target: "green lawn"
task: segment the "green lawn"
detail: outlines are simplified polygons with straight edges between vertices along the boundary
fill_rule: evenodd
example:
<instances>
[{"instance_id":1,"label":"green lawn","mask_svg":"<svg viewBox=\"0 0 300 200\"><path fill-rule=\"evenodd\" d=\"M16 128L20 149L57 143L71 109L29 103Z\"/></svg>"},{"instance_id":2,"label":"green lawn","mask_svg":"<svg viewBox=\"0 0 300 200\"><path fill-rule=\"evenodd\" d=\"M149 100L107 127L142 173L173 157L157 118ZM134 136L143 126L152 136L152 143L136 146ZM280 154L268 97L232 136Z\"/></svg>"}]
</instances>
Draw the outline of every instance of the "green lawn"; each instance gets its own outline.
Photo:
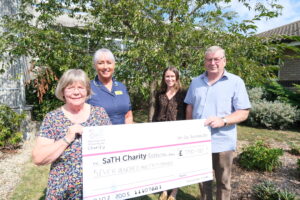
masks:
<instances>
[{"instance_id":1,"label":"green lawn","mask_svg":"<svg viewBox=\"0 0 300 200\"><path fill-rule=\"evenodd\" d=\"M24 174L20 182L13 193L11 200L17 200L21 199L26 200L39 200L44 199L45 190L48 176L49 166L38 167L29 162L24 167ZM238 139L241 141L247 141L253 143L258 140L262 140L266 142L270 141L274 141L282 143L289 145L293 144L300 145L300 130L290 131L274 130L270 130L258 128L254 128L245 126L238 126ZM199 193L198 184L192 185L180 188L177 196L177 200L195 200L199 197ZM135 200L154 200L158 199L159 194L151 194L151 195L135 198ZM146 121L146 117L141 113L135 113L135 115L145 117L140 121Z\"/></svg>"},{"instance_id":2,"label":"green lawn","mask_svg":"<svg viewBox=\"0 0 300 200\"><path fill-rule=\"evenodd\" d=\"M24 167L24 172L22 178L20 182L17 186L10 199L13 200L45 200L44 196L46 189L47 182L49 169L49 165L47 166L38 166L40 167L35 166L32 162L28 162Z\"/></svg>"},{"instance_id":3,"label":"green lawn","mask_svg":"<svg viewBox=\"0 0 300 200\"><path fill-rule=\"evenodd\" d=\"M258 140L263 140L266 144L271 143L274 141L281 143L286 144L290 146L292 143L299 146L300 144L300 129L296 130L273 130L258 128L249 127L240 125L238 127L238 140L245 141L249 141L247 142L253 143Z\"/></svg>"}]
</instances>

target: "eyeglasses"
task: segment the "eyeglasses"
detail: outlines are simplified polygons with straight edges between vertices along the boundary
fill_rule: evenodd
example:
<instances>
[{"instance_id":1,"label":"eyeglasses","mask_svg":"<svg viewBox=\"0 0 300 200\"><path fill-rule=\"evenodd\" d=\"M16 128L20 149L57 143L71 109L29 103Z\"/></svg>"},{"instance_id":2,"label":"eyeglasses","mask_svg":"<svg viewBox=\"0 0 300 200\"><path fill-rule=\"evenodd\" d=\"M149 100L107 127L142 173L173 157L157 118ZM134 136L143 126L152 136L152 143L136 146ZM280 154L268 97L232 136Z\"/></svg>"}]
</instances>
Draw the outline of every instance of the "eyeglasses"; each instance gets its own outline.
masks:
<instances>
[{"instance_id":1,"label":"eyeglasses","mask_svg":"<svg viewBox=\"0 0 300 200\"><path fill-rule=\"evenodd\" d=\"M207 62L211 62L214 61L215 63L219 63L224 57L224 56L220 58L215 58L207 59L205 58L206 63Z\"/></svg>"},{"instance_id":2,"label":"eyeglasses","mask_svg":"<svg viewBox=\"0 0 300 200\"><path fill-rule=\"evenodd\" d=\"M73 87L67 88L69 87L65 88L65 92L70 93L74 93L76 90L81 93L86 92L86 88L81 88Z\"/></svg>"}]
</instances>

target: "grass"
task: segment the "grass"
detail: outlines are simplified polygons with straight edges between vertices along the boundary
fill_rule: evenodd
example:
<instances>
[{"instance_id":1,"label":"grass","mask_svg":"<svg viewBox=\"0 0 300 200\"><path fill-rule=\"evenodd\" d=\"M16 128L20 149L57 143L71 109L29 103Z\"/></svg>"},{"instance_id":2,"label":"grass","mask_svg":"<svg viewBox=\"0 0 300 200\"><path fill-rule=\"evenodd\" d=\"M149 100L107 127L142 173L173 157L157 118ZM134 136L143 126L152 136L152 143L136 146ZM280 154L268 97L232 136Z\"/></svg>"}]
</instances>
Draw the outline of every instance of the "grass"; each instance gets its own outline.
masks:
<instances>
[{"instance_id":1,"label":"grass","mask_svg":"<svg viewBox=\"0 0 300 200\"><path fill-rule=\"evenodd\" d=\"M46 187L48 179L49 166L50 165L37 167L32 162L28 162L24 167L24 172L20 182L17 186L12 195L10 199L13 200L45 200L44 196L46 191Z\"/></svg>"},{"instance_id":2,"label":"grass","mask_svg":"<svg viewBox=\"0 0 300 200\"><path fill-rule=\"evenodd\" d=\"M11 200L23 199L24 200L40 200L44 199L46 188L49 169L49 166L38 167L29 162L24 167L25 170L20 182L17 186L12 195ZM287 144L287 145L291 146L291 144L300 145L300 130L270 130L266 129L249 127L240 125L238 127L238 140L244 141L248 141L249 143L253 143L258 140L262 140L266 142L270 142L274 141ZM199 198L199 189L198 184L189 185L189 186L182 187L178 190L177 200L195 200ZM135 111L134 115L136 122L143 122L147 121L147 116L145 112L139 111ZM134 198L134 200L155 200L159 198L159 193L157 193L144 196Z\"/></svg>"},{"instance_id":3,"label":"grass","mask_svg":"<svg viewBox=\"0 0 300 200\"><path fill-rule=\"evenodd\" d=\"M254 143L255 141L262 140L266 142L266 143L274 141L286 144L289 146L295 145L299 146L300 144L300 129L296 130L274 130L259 128L251 127L240 125L238 127L238 140L245 141L249 141L247 142Z\"/></svg>"}]
</instances>

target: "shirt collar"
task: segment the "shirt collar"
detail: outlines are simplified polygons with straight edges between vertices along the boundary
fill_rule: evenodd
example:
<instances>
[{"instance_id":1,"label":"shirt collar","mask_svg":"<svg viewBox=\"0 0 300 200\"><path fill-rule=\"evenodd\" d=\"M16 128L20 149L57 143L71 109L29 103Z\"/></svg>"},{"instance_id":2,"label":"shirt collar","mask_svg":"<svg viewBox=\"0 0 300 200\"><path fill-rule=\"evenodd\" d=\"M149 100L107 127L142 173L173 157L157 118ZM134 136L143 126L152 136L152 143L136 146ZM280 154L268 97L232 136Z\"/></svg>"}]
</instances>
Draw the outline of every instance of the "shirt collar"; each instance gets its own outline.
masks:
<instances>
[{"instance_id":1,"label":"shirt collar","mask_svg":"<svg viewBox=\"0 0 300 200\"><path fill-rule=\"evenodd\" d=\"M103 86L103 83L99 80L98 75L96 75L93 81L95 85L99 87ZM118 82L116 81L114 77L112 77L113 85L114 86L118 86Z\"/></svg>"},{"instance_id":2,"label":"shirt collar","mask_svg":"<svg viewBox=\"0 0 300 200\"><path fill-rule=\"evenodd\" d=\"M228 74L230 74L224 69L223 77L224 77L228 78Z\"/></svg>"},{"instance_id":3,"label":"shirt collar","mask_svg":"<svg viewBox=\"0 0 300 200\"><path fill-rule=\"evenodd\" d=\"M225 78L225 79L229 79L228 78L229 73L224 69L224 72L222 76L218 81L219 81ZM208 83L207 71L206 73L206 71L200 76L201 78L202 79L206 82Z\"/></svg>"}]
</instances>

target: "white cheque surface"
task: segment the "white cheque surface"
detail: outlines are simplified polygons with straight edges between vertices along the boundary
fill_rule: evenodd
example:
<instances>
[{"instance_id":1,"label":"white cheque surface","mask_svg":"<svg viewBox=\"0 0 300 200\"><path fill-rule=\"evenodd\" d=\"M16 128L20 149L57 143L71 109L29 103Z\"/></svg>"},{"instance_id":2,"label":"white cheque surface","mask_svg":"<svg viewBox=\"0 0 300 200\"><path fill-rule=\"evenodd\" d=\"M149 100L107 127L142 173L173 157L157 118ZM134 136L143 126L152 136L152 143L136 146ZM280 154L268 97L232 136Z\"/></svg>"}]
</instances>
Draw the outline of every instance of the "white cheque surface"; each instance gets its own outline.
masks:
<instances>
[{"instance_id":1,"label":"white cheque surface","mask_svg":"<svg viewBox=\"0 0 300 200\"><path fill-rule=\"evenodd\" d=\"M83 151L83 191L84 199L101 200L127 199L178 187L184 186L213 179L212 170L211 137L210 129L204 125L204 120L184 120L180 121L149 123L90 127L85 128L82 139Z\"/></svg>"}]
</instances>

